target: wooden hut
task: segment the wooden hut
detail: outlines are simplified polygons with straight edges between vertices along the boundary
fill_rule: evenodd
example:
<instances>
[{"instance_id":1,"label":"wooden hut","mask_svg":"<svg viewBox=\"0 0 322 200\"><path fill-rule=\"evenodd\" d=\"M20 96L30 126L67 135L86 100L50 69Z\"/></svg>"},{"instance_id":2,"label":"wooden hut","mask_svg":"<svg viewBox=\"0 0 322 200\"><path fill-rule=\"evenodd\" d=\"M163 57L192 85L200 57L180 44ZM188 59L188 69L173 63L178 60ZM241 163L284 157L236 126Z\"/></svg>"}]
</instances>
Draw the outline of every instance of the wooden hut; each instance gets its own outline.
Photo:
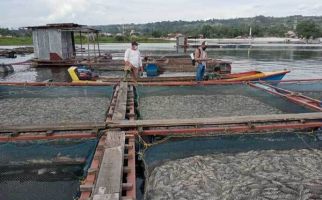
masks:
<instances>
[{"instance_id":1,"label":"wooden hut","mask_svg":"<svg viewBox=\"0 0 322 200\"><path fill-rule=\"evenodd\" d=\"M85 51L82 45L82 34L86 34L87 38L88 47L87 51L88 61L92 55L90 53L89 39L92 38L92 43L94 46L94 52L95 56L100 54L98 39L98 34L99 30L83 25L76 24L72 23L61 23L59 24L49 24L42 26L31 26L27 28L32 30L33 41L34 51L35 55L34 64L38 66L45 65L59 65L69 65L77 63L80 59L84 57ZM75 45L75 41L74 37L75 33L80 35L81 43L80 51L81 57L77 58L77 53ZM95 35L96 33L96 37L90 37L90 35Z\"/></svg>"}]
</instances>

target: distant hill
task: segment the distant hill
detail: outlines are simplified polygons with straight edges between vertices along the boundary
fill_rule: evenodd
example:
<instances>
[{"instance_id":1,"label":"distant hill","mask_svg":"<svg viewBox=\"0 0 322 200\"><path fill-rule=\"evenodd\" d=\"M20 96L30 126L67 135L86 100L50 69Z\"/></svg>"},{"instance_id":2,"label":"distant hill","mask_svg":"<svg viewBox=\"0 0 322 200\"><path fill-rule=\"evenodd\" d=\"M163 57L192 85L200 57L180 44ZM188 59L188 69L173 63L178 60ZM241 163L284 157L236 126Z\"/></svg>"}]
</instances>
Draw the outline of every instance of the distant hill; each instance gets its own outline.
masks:
<instances>
[{"instance_id":1,"label":"distant hill","mask_svg":"<svg viewBox=\"0 0 322 200\"><path fill-rule=\"evenodd\" d=\"M123 31L128 34L132 30L146 36L152 36L156 37L165 36L170 33L180 33L195 37L201 34L209 38L233 37L242 36L248 36L250 27L252 27L252 35L258 37L267 37L272 36L283 37L287 31L294 30L298 23L309 20L314 22L320 27L322 27L322 16L307 16L295 15L297 16L279 17L272 17L258 16L251 18L220 19L201 20L193 21L166 21L142 24L124 24L94 26L104 32L108 32L113 34L122 33Z\"/></svg>"}]
</instances>

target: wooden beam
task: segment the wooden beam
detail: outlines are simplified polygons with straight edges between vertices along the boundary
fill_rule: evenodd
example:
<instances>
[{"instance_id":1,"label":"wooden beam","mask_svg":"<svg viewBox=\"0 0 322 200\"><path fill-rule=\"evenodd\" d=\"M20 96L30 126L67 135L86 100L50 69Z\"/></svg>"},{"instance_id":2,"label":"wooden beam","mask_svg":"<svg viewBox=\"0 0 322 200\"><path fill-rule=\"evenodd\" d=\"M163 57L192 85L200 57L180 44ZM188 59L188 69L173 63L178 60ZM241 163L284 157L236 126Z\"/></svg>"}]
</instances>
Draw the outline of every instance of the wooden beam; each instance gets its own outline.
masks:
<instances>
[{"instance_id":1,"label":"wooden beam","mask_svg":"<svg viewBox=\"0 0 322 200\"><path fill-rule=\"evenodd\" d=\"M0 133L21 132L40 132L57 131L61 131L80 130L98 130L107 128L104 122L98 122L100 123L94 122L80 122L76 123L74 122L72 123L59 123L55 124L35 125L0 125Z\"/></svg>"},{"instance_id":2,"label":"wooden beam","mask_svg":"<svg viewBox=\"0 0 322 200\"><path fill-rule=\"evenodd\" d=\"M110 121L107 126L110 128L127 128L150 127L161 127L180 126L184 126L207 125L216 125L233 124L256 123L272 122L281 121L289 121L312 120L322 120L322 112L316 112L312 113L290 114L282 114L264 115L242 116L225 117L207 118L183 119L175 119L153 120L142 120L130 121L124 120L114 121Z\"/></svg>"},{"instance_id":3,"label":"wooden beam","mask_svg":"<svg viewBox=\"0 0 322 200\"><path fill-rule=\"evenodd\" d=\"M116 131L115 132L109 131L106 137L106 147L100 167L95 186L94 191L92 195L93 199L102 200L110 199L113 200L119 199L122 195L122 187L124 152L125 137L125 133Z\"/></svg>"},{"instance_id":4,"label":"wooden beam","mask_svg":"<svg viewBox=\"0 0 322 200\"><path fill-rule=\"evenodd\" d=\"M105 194L95 195L93 196L93 200L118 200L120 199L120 195L119 193L115 193L113 194Z\"/></svg>"},{"instance_id":5,"label":"wooden beam","mask_svg":"<svg viewBox=\"0 0 322 200\"><path fill-rule=\"evenodd\" d=\"M126 111L127 98L128 88L128 83L126 82L122 82L120 83L120 87L119 89L117 98L114 113L112 119L113 120L123 120L125 119Z\"/></svg>"}]
</instances>

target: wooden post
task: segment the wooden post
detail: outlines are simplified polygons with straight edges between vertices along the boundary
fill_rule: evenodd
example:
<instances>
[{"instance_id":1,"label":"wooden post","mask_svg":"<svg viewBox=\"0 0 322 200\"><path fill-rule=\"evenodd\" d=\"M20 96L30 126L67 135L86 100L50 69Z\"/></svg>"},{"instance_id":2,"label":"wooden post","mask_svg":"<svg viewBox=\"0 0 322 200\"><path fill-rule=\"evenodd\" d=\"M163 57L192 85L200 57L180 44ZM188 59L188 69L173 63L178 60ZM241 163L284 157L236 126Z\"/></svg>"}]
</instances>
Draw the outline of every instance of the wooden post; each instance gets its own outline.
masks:
<instances>
[{"instance_id":1,"label":"wooden post","mask_svg":"<svg viewBox=\"0 0 322 200\"><path fill-rule=\"evenodd\" d=\"M88 61L90 61L90 50L89 52L90 47L89 34L88 32L87 34L87 42L88 50L87 48L88 52Z\"/></svg>"},{"instance_id":2,"label":"wooden post","mask_svg":"<svg viewBox=\"0 0 322 200\"><path fill-rule=\"evenodd\" d=\"M81 57L83 58L82 45L82 32L80 30L79 34L80 32L80 37L81 51Z\"/></svg>"},{"instance_id":3,"label":"wooden post","mask_svg":"<svg viewBox=\"0 0 322 200\"><path fill-rule=\"evenodd\" d=\"M94 49L94 59L96 62L96 41L95 36L93 33L93 37Z\"/></svg>"},{"instance_id":4,"label":"wooden post","mask_svg":"<svg viewBox=\"0 0 322 200\"><path fill-rule=\"evenodd\" d=\"M101 56L100 52L99 39L99 35L100 34L96 33L97 34L97 38L98 50L99 56Z\"/></svg>"},{"instance_id":5,"label":"wooden post","mask_svg":"<svg viewBox=\"0 0 322 200\"><path fill-rule=\"evenodd\" d=\"M119 90L116 104L114 113L112 119L113 120L124 120L125 118L126 112L127 96L128 86L127 82L122 82L121 81Z\"/></svg>"}]
</instances>

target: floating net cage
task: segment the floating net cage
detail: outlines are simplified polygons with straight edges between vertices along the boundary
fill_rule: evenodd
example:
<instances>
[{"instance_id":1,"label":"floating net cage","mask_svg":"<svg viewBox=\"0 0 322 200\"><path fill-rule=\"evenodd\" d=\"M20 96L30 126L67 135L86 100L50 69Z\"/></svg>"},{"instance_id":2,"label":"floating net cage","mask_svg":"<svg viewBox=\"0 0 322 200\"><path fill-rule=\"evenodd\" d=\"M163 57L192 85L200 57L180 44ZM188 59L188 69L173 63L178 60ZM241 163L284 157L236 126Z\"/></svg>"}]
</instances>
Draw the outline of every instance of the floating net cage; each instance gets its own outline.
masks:
<instances>
[{"instance_id":1,"label":"floating net cage","mask_svg":"<svg viewBox=\"0 0 322 200\"><path fill-rule=\"evenodd\" d=\"M278 87L295 92L297 92L301 94L318 100L322 101L322 80L318 80L314 81L308 81L290 82L282 82L277 85Z\"/></svg>"},{"instance_id":2,"label":"floating net cage","mask_svg":"<svg viewBox=\"0 0 322 200\"><path fill-rule=\"evenodd\" d=\"M137 91L139 107L139 119L176 119L199 118L238 116L275 114L290 113L295 113L314 112L299 105L291 103L284 98L270 94L266 92L249 86L244 84L235 84L231 85L197 86L165 87L138 87Z\"/></svg>"},{"instance_id":3,"label":"floating net cage","mask_svg":"<svg viewBox=\"0 0 322 200\"><path fill-rule=\"evenodd\" d=\"M282 130L272 132L232 135L227 132L218 133L206 132L197 136L193 134L158 136L137 136L136 151L139 163L143 167L137 169L137 199L322 199L322 148L322 135L320 129L298 132ZM79 195L79 187L92 161L98 142L96 137L84 139L61 139L0 142L0 199L77 199ZM307 113L315 111L289 101L281 96L272 94L246 84L232 84L228 85L196 86L136 86L134 96L137 118L145 120L154 119L185 119L278 114ZM112 86L36 86L0 86L0 126L48 125L82 123L105 123L106 115L114 90ZM282 83L277 86L310 96L306 92L320 93L319 81L307 83ZM159 128L146 127L142 130L151 130ZM189 128L186 126L174 127L170 128Z\"/></svg>"},{"instance_id":4,"label":"floating net cage","mask_svg":"<svg viewBox=\"0 0 322 200\"><path fill-rule=\"evenodd\" d=\"M63 199L77 199L80 194L79 189L81 182L86 176L87 170L91 164L98 141L94 134L93 137L69 139L39 139L33 139L21 141L13 140L15 141L0 142L0 199L29 200L52 199L62 200ZM37 126L39 125L54 126L58 124L69 124L86 122L92 124L105 122L108 108L113 91L113 87L105 86L103 87L77 86L0 86L0 125L6 127ZM76 131L60 131L54 134L72 134ZM27 136L32 136L37 133L26 133ZM85 133L85 130L76 133Z\"/></svg>"},{"instance_id":5,"label":"floating net cage","mask_svg":"<svg viewBox=\"0 0 322 200\"><path fill-rule=\"evenodd\" d=\"M322 199L322 178L321 174L322 154L322 141L321 135L308 132L281 132L269 132L265 134L241 135L232 135L196 137L178 137L172 136L161 142L156 141L143 145L139 154L145 169L145 176L138 177L137 195L139 199Z\"/></svg>"},{"instance_id":6,"label":"floating net cage","mask_svg":"<svg viewBox=\"0 0 322 200\"><path fill-rule=\"evenodd\" d=\"M322 162L322 141L320 130L295 132L288 130L279 131L268 131L264 134L260 133L233 135L228 132L216 133L208 132L198 136L186 134L182 135L170 134L166 136L145 136L139 137L139 143L138 154L145 172L137 176L137 199L303 199L322 198L322 179L320 166ZM235 84L231 85L195 86L167 87L163 86L155 87L137 87L138 114L140 119L148 120L153 119L183 119L276 114L304 113L315 112L300 105L291 102L284 98L244 84ZM155 128L143 128L143 130L150 130ZM173 128L186 128L182 126Z\"/></svg>"},{"instance_id":7,"label":"floating net cage","mask_svg":"<svg viewBox=\"0 0 322 200\"><path fill-rule=\"evenodd\" d=\"M83 178L92 160L97 143L97 139L78 139L68 140L63 140L30 141L1 143L0 144L1 157L0 162L0 195L1 199L28 200L55 199L59 200L64 199L75 199L79 194L79 187L81 179Z\"/></svg>"},{"instance_id":8,"label":"floating net cage","mask_svg":"<svg viewBox=\"0 0 322 200\"><path fill-rule=\"evenodd\" d=\"M104 122L106 117L106 112L108 108L113 91L113 87L106 86L102 87L97 86L95 87L88 86L75 87L77 86L68 87L28 86L24 87L14 86L0 86L0 111L1 109L0 122L1 125L28 125L51 124L63 123L82 122Z\"/></svg>"}]
</instances>

